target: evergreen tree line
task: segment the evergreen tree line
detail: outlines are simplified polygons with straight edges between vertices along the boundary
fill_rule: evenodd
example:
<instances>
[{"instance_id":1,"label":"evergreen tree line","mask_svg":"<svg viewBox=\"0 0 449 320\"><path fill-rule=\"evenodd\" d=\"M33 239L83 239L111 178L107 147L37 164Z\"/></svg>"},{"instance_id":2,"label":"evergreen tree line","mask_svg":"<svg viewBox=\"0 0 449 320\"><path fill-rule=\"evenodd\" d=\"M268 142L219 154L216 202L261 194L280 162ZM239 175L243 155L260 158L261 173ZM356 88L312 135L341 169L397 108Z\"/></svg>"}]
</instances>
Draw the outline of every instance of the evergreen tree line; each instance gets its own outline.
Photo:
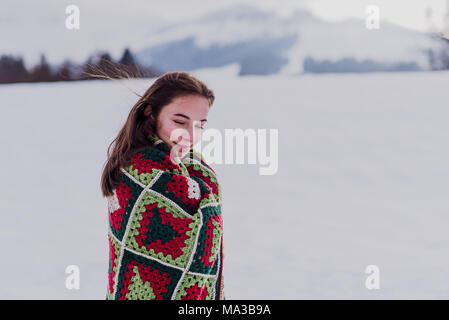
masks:
<instances>
[{"instance_id":1,"label":"evergreen tree line","mask_svg":"<svg viewBox=\"0 0 449 320\"><path fill-rule=\"evenodd\" d=\"M10 55L4 55L0 56L0 83L39 82L69 81L80 80L88 80L102 78L139 78L156 77L160 76L163 72L151 66L150 67L139 65L130 50L126 48L122 56L118 61L114 61L107 52L90 56L85 63L78 65L68 60L58 66L53 66L48 63L44 54L41 53L40 62L29 70L25 67L24 62L22 57L14 57ZM440 48L427 50L427 55L431 70L449 70L449 40L440 36L434 35L441 44Z\"/></svg>"},{"instance_id":2,"label":"evergreen tree line","mask_svg":"<svg viewBox=\"0 0 449 320\"><path fill-rule=\"evenodd\" d=\"M443 37L438 35L433 36L440 42L440 48L436 49L432 49L428 50L428 58L431 70L449 70L449 39Z\"/></svg>"},{"instance_id":3,"label":"evergreen tree line","mask_svg":"<svg viewBox=\"0 0 449 320\"><path fill-rule=\"evenodd\" d=\"M26 68L22 57L16 57L9 55L4 55L0 56L0 83L39 82L69 81L80 80L88 80L101 78L101 76L106 76L112 78L121 78L125 76L129 78L136 78L157 77L163 73L155 68L143 66L137 63L133 55L127 47L122 56L118 61L114 61L111 57L109 53L105 52L95 55L90 56L85 63L78 65L68 60L58 66L53 66L48 63L45 54L41 54L40 62L29 70ZM96 77L93 75L102 75Z\"/></svg>"}]
</instances>

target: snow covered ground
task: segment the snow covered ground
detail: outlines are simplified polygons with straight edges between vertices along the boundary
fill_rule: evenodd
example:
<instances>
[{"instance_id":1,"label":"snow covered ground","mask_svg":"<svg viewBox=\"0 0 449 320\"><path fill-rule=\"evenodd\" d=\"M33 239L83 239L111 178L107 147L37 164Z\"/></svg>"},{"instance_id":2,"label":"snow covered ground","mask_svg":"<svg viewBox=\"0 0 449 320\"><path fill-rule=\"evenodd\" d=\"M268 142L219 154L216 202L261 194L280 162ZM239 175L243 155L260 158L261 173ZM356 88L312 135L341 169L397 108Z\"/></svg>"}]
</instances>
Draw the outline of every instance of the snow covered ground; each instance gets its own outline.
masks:
<instances>
[{"instance_id":1,"label":"snow covered ground","mask_svg":"<svg viewBox=\"0 0 449 320\"><path fill-rule=\"evenodd\" d=\"M449 299L449 207L448 92L449 72L342 74L261 77L257 76L235 77L231 69L201 70L195 73L215 90L216 101L211 110L207 128L279 129L279 168L277 174L270 176L259 175L259 164L213 165L223 187L224 246L225 250L224 280L226 299ZM67 83L1 85L0 90L1 111L0 136L2 150L0 247L2 254L0 299L105 299L108 260L106 200L101 197L99 183L108 145L116 135L137 97L123 83L141 94L154 80L147 79L122 82L91 81ZM82 285L79 290L67 290L65 285L67 265L79 265ZM378 265L380 272L380 290L368 290L365 286L367 265Z\"/></svg>"}]
</instances>

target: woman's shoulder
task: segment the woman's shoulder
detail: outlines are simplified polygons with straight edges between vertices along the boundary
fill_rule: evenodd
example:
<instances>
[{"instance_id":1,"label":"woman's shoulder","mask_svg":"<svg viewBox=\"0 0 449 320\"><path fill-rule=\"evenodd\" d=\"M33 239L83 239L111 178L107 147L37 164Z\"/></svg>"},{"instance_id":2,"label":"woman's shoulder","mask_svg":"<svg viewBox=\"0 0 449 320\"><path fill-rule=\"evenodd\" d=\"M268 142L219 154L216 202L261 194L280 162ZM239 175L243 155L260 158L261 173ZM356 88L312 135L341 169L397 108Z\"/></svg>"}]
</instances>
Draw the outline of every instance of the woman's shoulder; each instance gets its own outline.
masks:
<instances>
[{"instance_id":1,"label":"woman's shoulder","mask_svg":"<svg viewBox=\"0 0 449 320\"><path fill-rule=\"evenodd\" d=\"M161 162L165 160L166 160L169 155L169 150L166 149L164 145L158 144L160 145L151 145L142 147L135 150L132 153L131 159L143 159L150 160L154 162Z\"/></svg>"}]
</instances>

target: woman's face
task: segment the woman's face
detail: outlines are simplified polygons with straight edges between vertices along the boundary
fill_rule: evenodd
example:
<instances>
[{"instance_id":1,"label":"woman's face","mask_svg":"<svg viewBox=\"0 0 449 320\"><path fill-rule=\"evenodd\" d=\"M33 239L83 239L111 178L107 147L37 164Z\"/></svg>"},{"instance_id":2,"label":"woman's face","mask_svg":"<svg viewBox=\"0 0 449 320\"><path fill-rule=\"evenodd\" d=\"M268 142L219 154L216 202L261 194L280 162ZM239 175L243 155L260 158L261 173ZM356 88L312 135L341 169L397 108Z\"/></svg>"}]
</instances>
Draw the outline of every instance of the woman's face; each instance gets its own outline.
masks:
<instances>
[{"instance_id":1,"label":"woman's face","mask_svg":"<svg viewBox=\"0 0 449 320\"><path fill-rule=\"evenodd\" d=\"M201 134L202 128L206 123L209 110L209 103L207 99L200 95L188 95L175 98L171 103L163 107L157 119L157 135L166 143L171 147L177 144L183 154L190 150L195 144L201 140Z\"/></svg>"}]
</instances>

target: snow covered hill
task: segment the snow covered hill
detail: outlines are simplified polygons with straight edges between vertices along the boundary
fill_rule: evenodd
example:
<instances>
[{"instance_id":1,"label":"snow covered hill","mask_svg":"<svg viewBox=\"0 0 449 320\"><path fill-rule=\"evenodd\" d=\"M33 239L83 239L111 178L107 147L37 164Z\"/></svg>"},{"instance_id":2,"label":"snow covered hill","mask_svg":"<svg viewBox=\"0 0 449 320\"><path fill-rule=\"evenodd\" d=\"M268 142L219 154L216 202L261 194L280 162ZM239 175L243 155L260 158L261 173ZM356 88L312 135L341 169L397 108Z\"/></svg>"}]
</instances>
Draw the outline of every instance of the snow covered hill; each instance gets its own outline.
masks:
<instances>
[{"instance_id":1,"label":"snow covered hill","mask_svg":"<svg viewBox=\"0 0 449 320\"><path fill-rule=\"evenodd\" d=\"M138 59L144 63L156 65L167 70L181 69L192 70L200 68L221 66L232 63L239 63L241 67L240 74L272 74L276 73L295 74L303 71L304 60L308 57L317 61L324 60L336 61L345 58L351 58L356 61L371 60L380 64L392 64L399 63L411 65L411 70L428 69L428 64L426 50L439 47L439 43L424 33L411 30L382 21L379 30L370 30L365 27L365 20L351 19L339 22L329 22L321 20L305 10L298 10L287 18L247 5L236 5L190 21L184 21L166 26L148 34L148 44L138 52Z\"/></svg>"}]
</instances>

